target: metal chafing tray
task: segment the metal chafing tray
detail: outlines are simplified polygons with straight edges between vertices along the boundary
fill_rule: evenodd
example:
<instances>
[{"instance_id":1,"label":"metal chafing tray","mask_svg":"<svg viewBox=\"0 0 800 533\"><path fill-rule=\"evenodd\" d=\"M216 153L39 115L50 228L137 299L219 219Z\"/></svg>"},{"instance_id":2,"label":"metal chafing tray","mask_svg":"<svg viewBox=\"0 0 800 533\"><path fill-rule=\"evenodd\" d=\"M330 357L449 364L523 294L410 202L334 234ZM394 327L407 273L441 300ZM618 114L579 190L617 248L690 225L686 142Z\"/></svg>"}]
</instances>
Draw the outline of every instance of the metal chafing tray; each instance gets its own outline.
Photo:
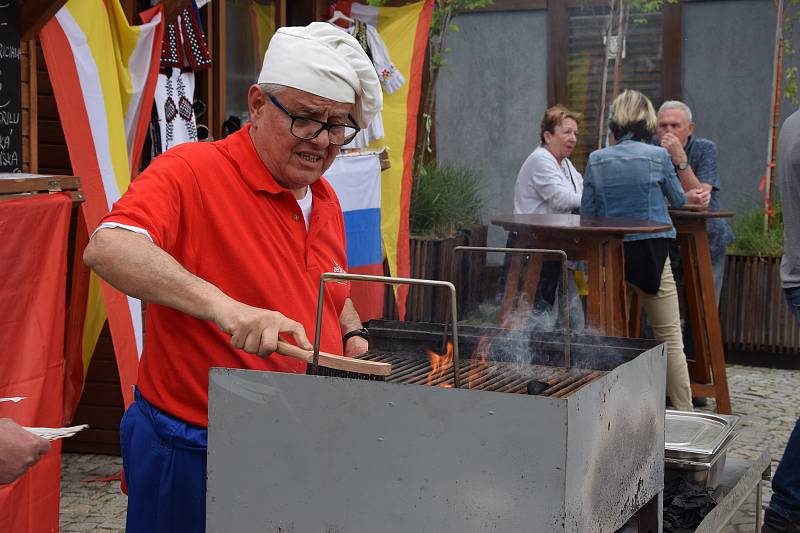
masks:
<instances>
[{"instance_id":1,"label":"metal chafing tray","mask_svg":"<svg viewBox=\"0 0 800 533\"><path fill-rule=\"evenodd\" d=\"M714 455L707 460L697 461L699 460L679 459L665 457L665 482L675 477L681 477L699 486L714 489L719 485L725 467L727 452L738 435L738 432L731 432Z\"/></svg>"},{"instance_id":2,"label":"metal chafing tray","mask_svg":"<svg viewBox=\"0 0 800 533\"><path fill-rule=\"evenodd\" d=\"M709 462L720 449L739 421L739 417L735 415L727 415L667 410L665 420L665 457L673 459L684 459L705 462Z\"/></svg>"}]
</instances>

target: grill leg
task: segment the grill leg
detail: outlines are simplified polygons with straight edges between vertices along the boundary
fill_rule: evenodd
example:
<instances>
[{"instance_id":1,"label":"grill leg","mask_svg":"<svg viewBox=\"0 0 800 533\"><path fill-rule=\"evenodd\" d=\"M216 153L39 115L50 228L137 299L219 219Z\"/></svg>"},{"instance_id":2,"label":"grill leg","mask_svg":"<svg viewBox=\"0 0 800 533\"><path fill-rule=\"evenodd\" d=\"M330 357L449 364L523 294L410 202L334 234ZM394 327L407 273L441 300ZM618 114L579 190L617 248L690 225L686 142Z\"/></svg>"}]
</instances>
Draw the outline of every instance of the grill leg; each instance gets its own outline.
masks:
<instances>
[{"instance_id":1,"label":"grill leg","mask_svg":"<svg viewBox=\"0 0 800 533\"><path fill-rule=\"evenodd\" d=\"M761 531L762 515L762 482L760 479L756 487L756 514L755 533L759 533Z\"/></svg>"},{"instance_id":2,"label":"grill leg","mask_svg":"<svg viewBox=\"0 0 800 533\"><path fill-rule=\"evenodd\" d=\"M639 523L638 530L639 533L662 533L662 524L661 520L663 501L663 492L660 492L655 496L641 508L638 514Z\"/></svg>"}]
</instances>

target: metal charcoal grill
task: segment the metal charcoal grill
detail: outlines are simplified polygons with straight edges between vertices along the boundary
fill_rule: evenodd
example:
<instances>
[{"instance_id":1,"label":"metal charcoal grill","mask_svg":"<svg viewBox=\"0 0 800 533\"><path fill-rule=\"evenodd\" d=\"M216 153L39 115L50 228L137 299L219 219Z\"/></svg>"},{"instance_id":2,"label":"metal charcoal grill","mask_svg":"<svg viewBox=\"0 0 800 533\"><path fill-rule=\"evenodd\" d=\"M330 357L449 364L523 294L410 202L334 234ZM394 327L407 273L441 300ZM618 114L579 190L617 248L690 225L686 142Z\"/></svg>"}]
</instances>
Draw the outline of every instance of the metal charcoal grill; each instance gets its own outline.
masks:
<instances>
[{"instance_id":1,"label":"metal charcoal grill","mask_svg":"<svg viewBox=\"0 0 800 533\"><path fill-rule=\"evenodd\" d=\"M611 532L654 501L663 487L665 348L642 340L570 336L571 363L564 367L564 335L542 333L526 335L499 329L458 325L450 336L464 353L458 365L461 387L425 386L430 369L427 351L441 352L444 325L382 321L370 323L370 350L364 358L393 362L394 368L386 382L228 369L212 369L209 382L209 433L207 523L208 532L354 533ZM466 359L486 336L494 340L485 369ZM525 395L530 380L553 383L542 395ZM431 385L454 385L452 367ZM484 379L471 390L468 382L479 371Z\"/></svg>"}]
</instances>

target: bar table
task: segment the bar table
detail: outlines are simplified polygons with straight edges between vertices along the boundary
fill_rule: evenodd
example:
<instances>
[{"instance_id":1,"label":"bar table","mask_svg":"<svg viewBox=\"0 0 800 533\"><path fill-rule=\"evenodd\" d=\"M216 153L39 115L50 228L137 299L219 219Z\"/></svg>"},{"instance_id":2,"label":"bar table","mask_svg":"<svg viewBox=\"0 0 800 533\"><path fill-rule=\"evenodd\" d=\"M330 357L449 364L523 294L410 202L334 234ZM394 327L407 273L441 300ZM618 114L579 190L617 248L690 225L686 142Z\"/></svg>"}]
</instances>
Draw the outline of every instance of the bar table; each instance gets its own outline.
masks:
<instances>
[{"instance_id":1,"label":"bar table","mask_svg":"<svg viewBox=\"0 0 800 533\"><path fill-rule=\"evenodd\" d=\"M623 239L626 234L669 232L671 226L658 222L643 220L584 216L568 214L505 214L494 217L490 222L518 235L515 247L563 250L571 260L586 260L588 268L587 326L600 335L628 337L628 314L624 278L624 258ZM539 279L543 256L536 255L526 258L517 255L512 258L504 294L501 314L505 316L514 309L514 301L520 293L526 294L528 302L532 302Z\"/></svg>"}]
</instances>

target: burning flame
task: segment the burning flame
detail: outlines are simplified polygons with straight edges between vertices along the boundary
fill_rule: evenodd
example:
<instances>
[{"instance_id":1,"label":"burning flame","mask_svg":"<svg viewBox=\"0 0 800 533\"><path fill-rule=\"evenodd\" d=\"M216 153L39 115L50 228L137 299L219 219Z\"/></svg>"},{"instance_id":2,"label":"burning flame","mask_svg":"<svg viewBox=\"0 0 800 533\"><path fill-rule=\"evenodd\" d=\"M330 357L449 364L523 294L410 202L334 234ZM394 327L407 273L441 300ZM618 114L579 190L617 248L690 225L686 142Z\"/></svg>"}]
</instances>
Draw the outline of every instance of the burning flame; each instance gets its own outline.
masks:
<instances>
[{"instance_id":1,"label":"burning flame","mask_svg":"<svg viewBox=\"0 0 800 533\"><path fill-rule=\"evenodd\" d=\"M480 338L471 360L471 369L468 387L475 388L481 385L484 381L486 377L486 370L488 366L488 356L492 344L492 340L487 334Z\"/></svg>"},{"instance_id":2,"label":"burning flame","mask_svg":"<svg viewBox=\"0 0 800 533\"><path fill-rule=\"evenodd\" d=\"M448 342L447 349L444 354L439 354L431 350L428 350L428 354L430 358L431 369L427 377L426 385L433 385L453 366L453 346L452 342ZM440 387L450 388L453 386L444 381L438 384Z\"/></svg>"}]
</instances>

